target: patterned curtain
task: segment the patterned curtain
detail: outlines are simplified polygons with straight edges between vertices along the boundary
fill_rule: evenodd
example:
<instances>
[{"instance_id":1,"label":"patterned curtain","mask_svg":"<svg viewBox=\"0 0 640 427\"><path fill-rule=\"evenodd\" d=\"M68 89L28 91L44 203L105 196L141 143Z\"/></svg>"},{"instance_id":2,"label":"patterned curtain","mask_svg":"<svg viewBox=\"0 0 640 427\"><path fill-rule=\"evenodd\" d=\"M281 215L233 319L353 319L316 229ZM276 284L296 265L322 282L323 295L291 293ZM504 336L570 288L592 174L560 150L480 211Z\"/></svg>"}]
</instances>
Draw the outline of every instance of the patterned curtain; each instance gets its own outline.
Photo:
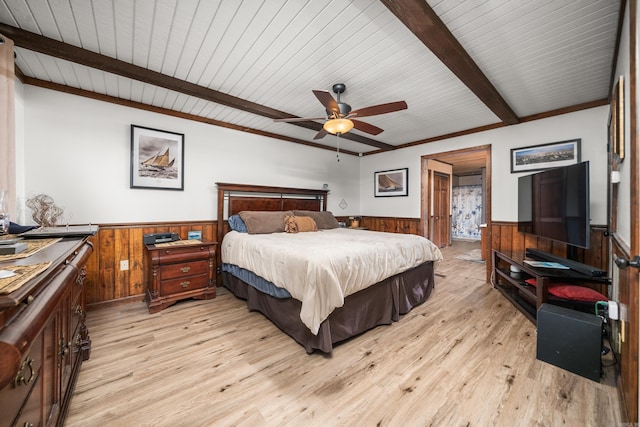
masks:
<instances>
[{"instance_id":1,"label":"patterned curtain","mask_svg":"<svg viewBox=\"0 0 640 427\"><path fill-rule=\"evenodd\" d=\"M480 240L481 236L480 227L482 215L483 203L482 186L478 185L453 187L452 200L452 238L458 238Z\"/></svg>"}]
</instances>

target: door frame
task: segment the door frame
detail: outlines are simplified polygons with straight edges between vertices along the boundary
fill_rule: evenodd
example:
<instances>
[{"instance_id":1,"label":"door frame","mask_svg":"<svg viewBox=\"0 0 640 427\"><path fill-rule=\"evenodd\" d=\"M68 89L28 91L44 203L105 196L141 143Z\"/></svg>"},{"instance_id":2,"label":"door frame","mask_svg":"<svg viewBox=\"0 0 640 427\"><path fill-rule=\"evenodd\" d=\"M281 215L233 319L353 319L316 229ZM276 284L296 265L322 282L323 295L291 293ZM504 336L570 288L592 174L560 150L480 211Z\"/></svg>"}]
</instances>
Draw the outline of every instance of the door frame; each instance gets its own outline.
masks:
<instances>
[{"instance_id":1,"label":"door frame","mask_svg":"<svg viewBox=\"0 0 640 427\"><path fill-rule=\"evenodd\" d=\"M421 210L420 233L425 237L430 238L430 231L428 226L431 215L431 203L433 196L431 189L433 182L433 178L428 167L428 160L435 160L446 163L453 164L462 162L465 155L481 151L484 155L485 180L484 185L485 199L485 221L487 230L486 237L490 243L492 236L491 227L492 218L491 211L492 202L491 179L491 144L486 145L475 146L444 152L440 152L421 156ZM487 261L486 266L488 278L491 270L491 263ZM489 243L489 247L493 246Z\"/></svg>"}]
</instances>

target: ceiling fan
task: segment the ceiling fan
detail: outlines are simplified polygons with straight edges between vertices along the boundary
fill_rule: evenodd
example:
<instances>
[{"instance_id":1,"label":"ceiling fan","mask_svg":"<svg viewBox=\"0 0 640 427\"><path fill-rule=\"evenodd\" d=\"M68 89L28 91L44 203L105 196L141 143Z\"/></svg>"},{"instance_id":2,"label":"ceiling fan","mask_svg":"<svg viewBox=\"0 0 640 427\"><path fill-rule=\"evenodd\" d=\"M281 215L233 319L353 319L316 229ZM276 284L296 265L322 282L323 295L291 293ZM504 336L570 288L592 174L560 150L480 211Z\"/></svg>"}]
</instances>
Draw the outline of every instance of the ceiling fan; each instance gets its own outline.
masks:
<instances>
[{"instance_id":1,"label":"ceiling fan","mask_svg":"<svg viewBox=\"0 0 640 427\"><path fill-rule=\"evenodd\" d=\"M314 94L321 103L326 108L326 117L300 118L290 118L274 119L275 122L290 122L320 120L326 120L322 128L313 139L322 139L327 133L336 134L343 134L354 128L360 131L374 135L380 134L384 129L359 120L355 120L354 117L358 118L384 114L401 110L407 109L407 103L404 101L400 101L376 105L359 109L352 111L351 106L340 101L340 94L344 93L346 89L346 85L342 83L333 84L332 90L337 96L337 101L328 91L320 90L313 90Z\"/></svg>"}]
</instances>

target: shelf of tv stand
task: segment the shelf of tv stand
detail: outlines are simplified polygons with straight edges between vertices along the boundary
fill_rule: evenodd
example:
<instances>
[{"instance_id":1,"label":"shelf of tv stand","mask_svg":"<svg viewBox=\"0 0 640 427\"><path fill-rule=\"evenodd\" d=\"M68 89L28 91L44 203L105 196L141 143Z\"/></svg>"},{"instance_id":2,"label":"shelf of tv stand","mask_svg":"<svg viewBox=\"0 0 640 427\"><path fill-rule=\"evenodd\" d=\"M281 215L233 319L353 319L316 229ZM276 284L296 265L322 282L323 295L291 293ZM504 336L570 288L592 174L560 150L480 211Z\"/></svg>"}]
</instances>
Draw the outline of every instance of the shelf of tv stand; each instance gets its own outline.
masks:
<instances>
[{"instance_id":1,"label":"shelf of tv stand","mask_svg":"<svg viewBox=\"0 0 640 427\"><path fill-rule=\"evenodd\" d=\"M535 268L525 263L525 253L504 253L493 250L492 255L494 278L494 287L499 291L532 322L536 323L537 310L542 304L550 301L548 290L549 284L558 281L580 284L591 283L600 283L609 284L610 280L605 277L591 277L569 269ZM532 286L524 281L531 278L536 278L536 286ZM511 273L511 266L517 267L521 271L517 274Z\"/></svg>"}]
</instances>

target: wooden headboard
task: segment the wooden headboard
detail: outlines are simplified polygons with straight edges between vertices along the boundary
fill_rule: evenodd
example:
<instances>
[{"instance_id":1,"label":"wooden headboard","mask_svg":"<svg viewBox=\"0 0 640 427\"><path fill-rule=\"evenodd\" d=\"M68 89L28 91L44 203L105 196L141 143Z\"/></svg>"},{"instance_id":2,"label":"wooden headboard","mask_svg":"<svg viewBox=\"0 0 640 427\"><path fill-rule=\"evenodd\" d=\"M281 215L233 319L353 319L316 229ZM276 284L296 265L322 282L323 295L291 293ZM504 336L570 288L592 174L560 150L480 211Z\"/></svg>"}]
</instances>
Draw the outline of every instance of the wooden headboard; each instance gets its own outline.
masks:
<instances>
[{"instance_id":1,"label":"wooden headboard","mask_svg":"<svg viewBox=\"0 0 640 427\"><path fill-rule=\"evenodd\" d=\"M263 211L304 210L324 211L327 207L327 195L329 190L308 189L224 183L216 183L218 190L217 219L217 231L216 236L219 246L227 230L225 223L227 218L232 215L246 210ZM220 249L218 250L218 269L221 265Z\"/></svg>"}]
</instances>

